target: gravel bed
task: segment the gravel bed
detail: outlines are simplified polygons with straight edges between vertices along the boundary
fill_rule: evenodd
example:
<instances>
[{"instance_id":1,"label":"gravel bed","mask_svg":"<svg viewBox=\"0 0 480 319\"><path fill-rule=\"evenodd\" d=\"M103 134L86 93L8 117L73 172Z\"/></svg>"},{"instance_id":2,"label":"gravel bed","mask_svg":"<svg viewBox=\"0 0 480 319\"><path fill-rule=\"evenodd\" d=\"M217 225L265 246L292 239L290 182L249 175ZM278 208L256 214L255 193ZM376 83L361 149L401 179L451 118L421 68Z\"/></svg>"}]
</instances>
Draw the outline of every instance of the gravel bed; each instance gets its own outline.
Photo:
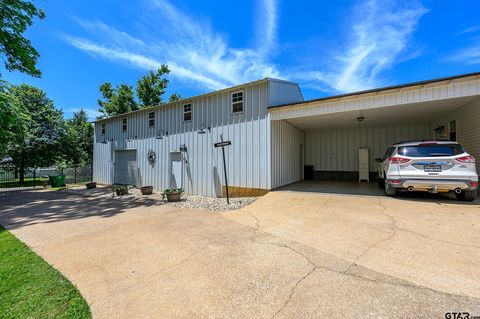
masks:
<instances>
[{"instance_id":1,"label":"gravel bed","mask_svg":"<svg viewBox=\"0 0 480 319\"><path fill-rule=\"evenodd\" d=\"M90 196L100 198L113 198L117 200L141 202L158 205L166 205L180 208L184 208L207 211L214 211L219 212L240 209L254 202L259 197L250 197L230 198L230 204L227 204L226 198L221 198L189 195L183 194L180 202L168 202L162 198L162 194L156 193L149 195L142 195L140 190L135 188L130 190L128 195L118 197L117 195L113 196L113 193L110 187L103 187L101 186L94 189L86 189L85 186L71 186L61 191L67 193L85 196Z\"/></svg>"}]
</instances>

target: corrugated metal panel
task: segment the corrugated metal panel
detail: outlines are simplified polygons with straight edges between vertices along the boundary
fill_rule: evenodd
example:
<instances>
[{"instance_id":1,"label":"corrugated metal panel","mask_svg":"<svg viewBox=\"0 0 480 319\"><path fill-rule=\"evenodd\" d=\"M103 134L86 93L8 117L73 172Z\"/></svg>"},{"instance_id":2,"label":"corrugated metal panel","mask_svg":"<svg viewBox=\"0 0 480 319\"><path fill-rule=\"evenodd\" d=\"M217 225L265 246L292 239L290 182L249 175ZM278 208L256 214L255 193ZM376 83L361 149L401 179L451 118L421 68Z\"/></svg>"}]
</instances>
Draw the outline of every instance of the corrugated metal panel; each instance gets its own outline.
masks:
<instances>
[{"instance_id":1,"label":"corrugated metal panel","mask_svg":"<svg viewBox=\"0 0 480 319\"><path fill-rule=\"evenodd\" d=\"M300 88L298 84L296 83L278 80L271 80L269 87L269 106L273 106L280 105L288 103L293 103L303 101L303 96Z\"/></svg>"},{"instance_id":2,"label":"corrugated metal panel","mask_svg":"<svg viewBox=\"0 0 480 319\"><path fill-rule=\"evenodd\" d=\"M296 105L282 107L277 109L270 109L271 117L272 120L278 120L337 112L364 109L429 101L469 96L480 95L480 79L467 79L459 82L446 82L438 83L436 87L425 86L416 88L397 89L379 94L371 93L363 95L353 96L333 100L317 101L308 102Z\"/></svg>"},{"instance_id":3,"label":"corrugated metal panel","mask_svg":"<svg viewBox=\"0 0 480 319\"><path fill-rule=\"evenodd\" d=\"M307 132L305 135L305 163L308 165L313 165L315 170L332 171L358 171L358 148L368 148L370 156L369 165L371 171L376 171L377 164L373 160L383 155L388 146L403 140L433 138L433 131L428 123L424 125L410 125L391 127L366 127L336 130L313 132Z\"/></svg>"},{"instance_id":4,"label":"corrugated metal panel","mask_svg":"<svg viewBox=\"0 0 480 319\"><path fill-rule=\"evenodd\" d=\"M445 126L447 137L449 134L449 122L455 120L456 122L457 136L457 140L465 149L469 154L473 155L476 159L477 172L480 172L480 99L477 99L455 110L438 120L432 123L432 130L442 125Z\"/></svg>"},{"instance_id":5,"label":"corrugated metal panel","mask_svg":"<svg viewBox=\"0 0 480 319\"><path fill-rule=\"evenodd\" d=\"M271 141L272 181L272 188L276 188L285 185L298 181L302 179L303 171L302 163L303 159L303 149L305 141L305 134L301 131L286 121L271 121L271 133L272 137Z\"/></svg>"},{"instance_id":6,"label":"corrugated metal panel","mask_svg":"<svg viewBox=\"0 0 480 319\"><path fill-rule=\"evenodd\" d=\"M124 149L136 149L139 169L139 185L153 185L155 189L160 190L168 187L169 165L169 152L178 151L181 144L185 144L188 150L185 156L185 189L187 193L213 196L220 195L224 182L221 149L213 148L213 143L218 142L222 133L225 140L231 140L233 144L225 149L227 160L227 170L229 185L243 187L269 189L271 184L270 177L270 144L269 123L267 110L268 96L267 91L268 83L260 83L245 88L245 111L240 114L231 114L231 92L222 92L218 94L192 99L192 122L183 122L183 102L154 109L156 122L154 128L148 128L148 112L128 113L128 132L122 132L121 124L122 118L117 118L106 121L106 136L101 136L101 122L95 126L94 167L94 179L102 183L112 183L112 164L114 151ZM153 165L148 164L147 155L149 150L156 152L157 162ZM211 131L206 134L197 134L202 124L211 127ZM159 134L163 135L162 139L154 138ZM105 138L106 144L102 143Z\"/></svg>"}]
</instances>

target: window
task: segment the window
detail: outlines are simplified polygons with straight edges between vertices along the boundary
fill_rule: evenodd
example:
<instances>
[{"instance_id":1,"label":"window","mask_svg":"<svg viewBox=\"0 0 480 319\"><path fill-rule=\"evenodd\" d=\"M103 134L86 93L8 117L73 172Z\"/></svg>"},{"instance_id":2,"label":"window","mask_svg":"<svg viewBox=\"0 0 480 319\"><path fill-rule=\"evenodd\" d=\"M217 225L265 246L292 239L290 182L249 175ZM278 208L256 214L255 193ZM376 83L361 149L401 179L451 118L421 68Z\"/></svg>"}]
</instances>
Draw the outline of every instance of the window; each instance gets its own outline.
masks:
<instances>
[{"instance_id":1,"label":"window","mask_svg":"<svg viewBox=\"0 0 480 319\"><path fill-rule=\"evenodd\" d=\"M393 154L395 150L395 147L391 147L387 149L385 154L384 155L383 160L385 160L391 157Z\"/></svg>"},{"instance_id":2,"label":"window","mask_svg":"<svg viewBox=\"0 0 480 319\"><path fill-rule=\"evenodd\" d=\"M123 118L122 121L122 131L127 131L127 118Z\"/></svg>"},{"instance_id":3,"label":"window","mask_svg":"<svg viewBox=\"0 0 480 319\"><path fill-rule=\"evenodd\" d=\"M184 105L184 111L183 115L184 121L191 121L192 119L192 104L190 103Z\"/></svg>"},{"instance_id":4,"label":"window","mask_svg":"<svg viewBox=\"0 0 480 319\"><path fill-rule=\"evenodd\" d=\"M434 157L449 156L458 155L464 153L463 149L460 145L456 144L440 144L430 143L432 144L410 146L406 146L400 147L398 153L405 156L414 157Z\"/></svg>"},{"instance_id":5,"label":"window","mask_svg":"<svg viewBox=\"0 0 480 319\"><path fill-rule=\"evenodd\" d=\"M243 112L243 91L238 91L240 92L236 92L232 93L232 113L239 113Z\"/></svg>"},{"instance_id":6,"label":"window","mask_svg":"<svg viewBox=\"0 0 480 319\"><path fill-rule=\"evenodd\" d=\"M154 127L155 125L155 113L153 112L149 112L148 115L148 127Z\"/></svg>"},{"instance_id":7,"label":"window","mask_svg":"<svg viewBox=\"0 0 480 319\"><path fill-rule=\"evenodd\" d=\"M104 123L102 123L101 128L101 134L104 135L105 135L106 129L106 124Z\"/></svg>"},{"instance_id":8,"label":"window","mask_svg":"<svg viewBox=\"0 0 480 319\"><path fill-rule=\"evenodd\" d=\"M450 141L456 141L456 121L454 120L449 122L449 137Z\"/></svg>"}]
</instances>

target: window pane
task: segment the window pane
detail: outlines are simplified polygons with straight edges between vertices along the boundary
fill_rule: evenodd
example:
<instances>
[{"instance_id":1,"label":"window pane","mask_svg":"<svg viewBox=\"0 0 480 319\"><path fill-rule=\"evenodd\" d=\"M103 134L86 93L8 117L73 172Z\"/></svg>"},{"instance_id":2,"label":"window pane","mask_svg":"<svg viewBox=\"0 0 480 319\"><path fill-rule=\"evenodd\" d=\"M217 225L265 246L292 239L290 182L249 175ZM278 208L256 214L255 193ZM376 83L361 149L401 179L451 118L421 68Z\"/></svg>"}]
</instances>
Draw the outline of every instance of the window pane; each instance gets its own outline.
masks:
<instances>
[{"instance_id":1,"label":"window pane","mask_svg":"<svg viewBox=\"0 0 480 319\"><path fill-rule=\"evenodd\" d=\"M185 113L184 114L184 121L190 121L191 119L192 114L191 112L187 112Z\"/></svg>"},{"instance_id":2,"label":"window pane","mask_svg":"<svg viewBox=\"0 0 480 319\"><path fill-rule=\"evenodd\" d=\"M458 155L464 152L461 146L457 144L445 144L443 145L416 146L407 146L399 148L399 154L406 156L413 157L430 157L447 156Z\"/></svg>"},{"instance_id":3,"label":"window pane","mask_svg":"<svg viewBox=\"0 0 480 319\"><path fill-rule=\"evenodd\" d=\"M232 105L232 112L235 113L239 112L243 112L243 102L237 102Z\"/></svg>"}]
</instances>

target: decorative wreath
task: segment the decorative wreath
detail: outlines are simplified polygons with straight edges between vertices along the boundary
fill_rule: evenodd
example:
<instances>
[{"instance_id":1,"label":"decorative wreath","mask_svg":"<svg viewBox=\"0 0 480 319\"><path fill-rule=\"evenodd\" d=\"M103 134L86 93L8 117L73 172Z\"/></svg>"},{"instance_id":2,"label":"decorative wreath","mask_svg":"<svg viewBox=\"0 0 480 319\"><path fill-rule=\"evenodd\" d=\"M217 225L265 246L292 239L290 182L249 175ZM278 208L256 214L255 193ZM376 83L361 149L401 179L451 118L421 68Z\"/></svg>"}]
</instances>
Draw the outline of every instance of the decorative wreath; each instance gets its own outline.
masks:
<instances>
[{"instance_id":1,"label":"decorative wreath","mask_svg":"<svg viewBox=\"0 0 480 319\"><path fill-rule=\"evenodd\" d=\"M148 162L152 165L154 165L156 161L156 154L153 150L149 150L147 156L147 158Z\"/></svg>"}]
</instances>

